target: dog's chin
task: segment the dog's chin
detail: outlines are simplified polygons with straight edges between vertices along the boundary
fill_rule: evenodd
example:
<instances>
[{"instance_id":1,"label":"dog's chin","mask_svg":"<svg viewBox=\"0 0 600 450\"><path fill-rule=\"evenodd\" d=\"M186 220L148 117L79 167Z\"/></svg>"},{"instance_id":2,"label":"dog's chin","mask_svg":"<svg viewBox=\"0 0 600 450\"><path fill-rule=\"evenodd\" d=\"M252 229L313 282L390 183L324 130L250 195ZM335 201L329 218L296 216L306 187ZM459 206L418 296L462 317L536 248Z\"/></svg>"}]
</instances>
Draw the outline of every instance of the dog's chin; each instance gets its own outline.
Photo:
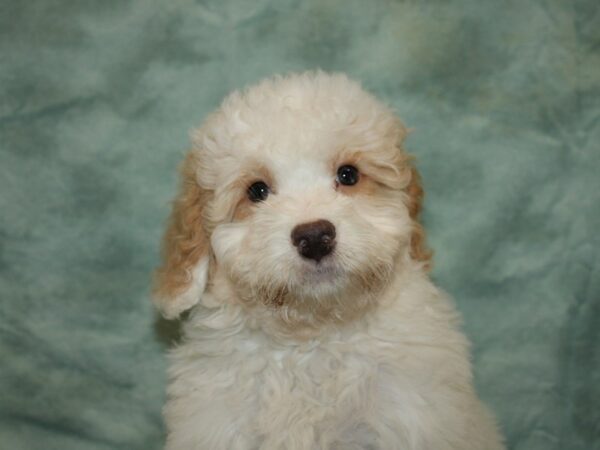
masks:
<instances>
[{"instance_id":1,"label":"dog's chin","mask_svg":"<svg viewBox=\"0 0 600 450\"><path fill-rule=\"evenodd\" d=\"M295 282L288 286L288 294L302 300L336 298L350 294L367 294L378 289L384 283L387 276L386 268L379 267L366 267L362 271L352 270L345 267L334 257L326 257L317 263L311 260L301 260L296 270Z\"/></svg>"},{"instance_id":2,"label":"dog's chin","mask_svg":"<svg viewBox=\"0 0 600 450\"><path fill-rule=\"evenodd\" d=\"M313 261L302 261L299 271L299 280L303 285L312 286L331 284L339 284L339 282L344 276L344 270L330 258L325 258L325 259L317 263Z\"/></svg>"}]
</instances>

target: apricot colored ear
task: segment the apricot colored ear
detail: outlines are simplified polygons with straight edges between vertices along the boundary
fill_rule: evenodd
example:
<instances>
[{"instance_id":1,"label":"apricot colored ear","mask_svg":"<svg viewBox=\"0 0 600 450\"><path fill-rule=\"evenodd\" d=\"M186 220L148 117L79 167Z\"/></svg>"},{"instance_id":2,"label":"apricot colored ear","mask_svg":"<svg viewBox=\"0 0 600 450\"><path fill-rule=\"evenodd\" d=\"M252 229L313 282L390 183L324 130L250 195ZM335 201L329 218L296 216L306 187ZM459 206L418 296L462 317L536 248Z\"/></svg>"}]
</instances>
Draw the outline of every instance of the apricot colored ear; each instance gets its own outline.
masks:
<instances>
[{"instance_id":1,"label":"apricot colored ear","mask_svg":"<svg viewBox=\"0 0 600 450\"><path fill-rule=\"evenodd\" d=\"M172 212L169 221L163 240L162 251L162 264L156 272L153 299L156 306L165 317L171 319L176 318L184 311L197 304L206 287L209 263L208 241L203 225L203 209L207 199L207 194L198 184L195 171L196 165L196 154L189 152L181 167L182 182L179 193L173 204Z\"/></svg>"},{"instance_id":2,"label":"apricot colored ear","mask_svg":"<svg viewBox=\"0 0 600 450\"><path fill-rule=\"evenodd\" d=\"M410 253L412 258L423 263L425 268L429 269L431 265L431 258L432 254L426 245L425 238L425 232L423 227L420 222L420 215L424 193L421 182L421 178L415 167L411 163L410 170L410 181L406 189L408 196L408 208L410 217L413 223L413 228L410 245Z\"/></svg>"}]
</instances>

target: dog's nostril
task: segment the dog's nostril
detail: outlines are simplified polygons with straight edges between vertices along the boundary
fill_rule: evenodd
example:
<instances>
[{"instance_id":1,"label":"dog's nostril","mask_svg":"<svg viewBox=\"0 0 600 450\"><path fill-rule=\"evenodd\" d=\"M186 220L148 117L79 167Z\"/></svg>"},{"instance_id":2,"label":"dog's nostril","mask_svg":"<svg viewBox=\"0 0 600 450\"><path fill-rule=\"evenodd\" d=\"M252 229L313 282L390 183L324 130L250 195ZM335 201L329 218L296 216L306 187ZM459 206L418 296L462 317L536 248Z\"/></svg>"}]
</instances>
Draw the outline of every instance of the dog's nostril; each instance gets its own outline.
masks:
<instances>
[{"instance_id":1,"label":"dog's nostril","mask_svg":"<svg viewBox=\"0 0 600 450\"><path fill-rule=\"evenodd\" d=\"M297 247L300 255L306 258L314 260L318 262L332 251L335 246L335 241L336 233L334 225L328 221L323 219L317 221L298 225L292 231L291 237L293 245Z\"/></svg>"}]
</instances>

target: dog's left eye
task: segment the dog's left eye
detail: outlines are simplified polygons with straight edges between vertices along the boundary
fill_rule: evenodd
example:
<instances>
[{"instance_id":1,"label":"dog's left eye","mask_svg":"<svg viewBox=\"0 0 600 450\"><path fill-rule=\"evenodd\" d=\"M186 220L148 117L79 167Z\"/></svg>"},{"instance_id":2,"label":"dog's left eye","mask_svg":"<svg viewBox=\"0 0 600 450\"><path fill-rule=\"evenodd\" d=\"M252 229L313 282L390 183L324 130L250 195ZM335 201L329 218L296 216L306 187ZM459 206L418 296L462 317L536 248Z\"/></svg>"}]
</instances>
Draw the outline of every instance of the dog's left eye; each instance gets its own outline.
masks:
<instances>
[{"instance_id":1,"label":"dog's left eye","mask_svg":"<svg viewBox=\"0 0 600 450\"><path fill-rule=\"evenodd\" d=\"M357 183L359 179L359 173L357 168L351 165L343 165L338 168L337 173L337 180L340 184L345 185L353 185Z\"/></svg>"},{"instance_id":2,"label":"dog's left eye","mask_svg":"<svg viewBox=\"0 0 600 450\"><path fill-rule=\"evenodd\" d=\"M258 181L249 186L247 190L247 194L249 199L253 202L258 202L263 201L269 196L270 190L267 184L262 181Z\"/></svg>"}]
</instances>

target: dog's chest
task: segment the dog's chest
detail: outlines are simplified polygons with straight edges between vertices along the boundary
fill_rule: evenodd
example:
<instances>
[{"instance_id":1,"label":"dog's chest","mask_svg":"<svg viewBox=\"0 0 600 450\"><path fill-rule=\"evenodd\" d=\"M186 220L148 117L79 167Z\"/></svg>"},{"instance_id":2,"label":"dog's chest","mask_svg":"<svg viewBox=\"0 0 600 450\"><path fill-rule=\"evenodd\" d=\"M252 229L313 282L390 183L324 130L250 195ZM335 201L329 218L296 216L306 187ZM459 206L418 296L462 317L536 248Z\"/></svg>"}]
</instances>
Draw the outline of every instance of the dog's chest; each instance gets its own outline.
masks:
<instances>
[{"instance_id":1,"label":"dog's chest","mask_svg":"<svg viewBox=\"0 0 600 450\"><path fill-rule=\"evenodd\" d=\"M260 396L267 404L271 404L273 394L286 395L289 401L310 403L314 401L324 408L338 406L341 398L356 406L364 399L358 398L372 389L377 378L378 362L367 354L358 351L349 344L339 342L334 344L318 344L311 346L271 350L262 355L264 366L258 377L264 384L259 386Z\"/></svg>"},{"instance_id":2,"label":"dog's chest","mask_svg":"<svg viewBox=\"0 0 600 450\"><path fill-rule=\"evenodd\" d=\"M327 343L320 342L299 346L271 348L259 346L253 349L239 350L240 372L238 379L245 379L245 392L232 392L231 403L243 398L246 412L242 427L248 430L260 430L260 434L268 439L296 435L323 441L323 449L342 438L354 441L368 440L371 433L367 424L379 394L378 385L381 381L379 363L354 344L341 342ZM242 375L245 363L252 367L253 374ZM264 448L277 448L280 443L274 442ZM366 441L363 448L369 448Z\"/></svg>"},{"instance_id":3,"label":"dog's chest","mask_svg":"<svg viewBox=\"0 0 600 450\"><path fill-rule=\"evenodd\" d=\"M403 420L408 428L413 425L414 411L422 408L424 394L428 389L427 375L415 377L421 370L421 365L408 349L377 340L367 335L357 335L349 339L345 337L295 347L270 349L260 348L246 354L244 358L262 360L261 369L257 371L248 392L250 409L255 408L250 420L251 426L264 430L265 435L278 435L277 430L299 427L298 434L305 435L310 430L329 443L322 448L330 448L331 442L348 439L348 442L362 442L361 448L378 448L372 442L371 436L391 432L384 429L392 421L397 428Z\"/></svg>"},{"instance_id":4,"label":"dog's chest","mask_svg":"<svg viewBox=\"0 0 600 450\"><path fill-rule=\"evenodd\" d=\"M211 448L297 448L306 449L433 448L414 443L434 441L424 430L432 428L425 424L438 422L442 407L436 405L436 399L450 399L445 379L458 380L450 371L463 363L460 355L430 341L417 343L415 335L370 332L352 333L300 344L282 344L246 329L234 328L216 333L200 327L173 356L169 391L170 401L166 413L167 422L181 428L189 427L191 433L200 437L219 436ZM183 413L188 425L178 425ZM233 441L243 443L238 447L232 445Z\"/></svg>"}]
</instances>

